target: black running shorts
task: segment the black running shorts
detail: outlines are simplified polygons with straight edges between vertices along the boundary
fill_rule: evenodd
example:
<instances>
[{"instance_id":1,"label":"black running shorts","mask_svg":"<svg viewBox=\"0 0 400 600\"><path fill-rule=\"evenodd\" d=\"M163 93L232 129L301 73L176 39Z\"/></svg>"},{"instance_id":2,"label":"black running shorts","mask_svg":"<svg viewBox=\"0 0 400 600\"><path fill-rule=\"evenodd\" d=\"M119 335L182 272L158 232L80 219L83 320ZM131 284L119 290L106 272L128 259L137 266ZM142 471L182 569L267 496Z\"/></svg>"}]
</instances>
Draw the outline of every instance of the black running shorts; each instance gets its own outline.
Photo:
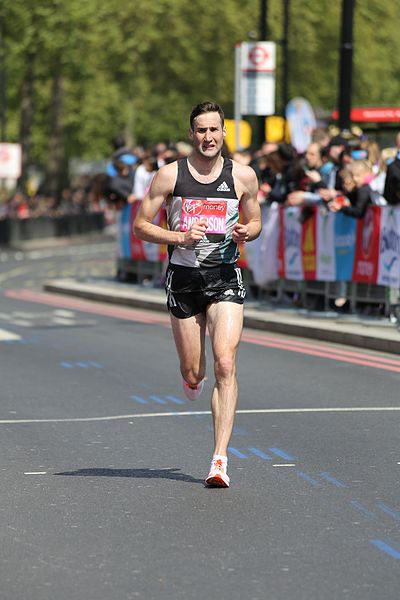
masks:
<instances>
[{"instance_id":1,"label":"black running shorts","mask_svg":"<svg viewBox=\"0 0 400 600\"><path fill-rule=\"evenodd\" d=\"M165 287L167 296L167 305L169 312L178 318L185 319L205 311L209 304L217 302L231 302L239 304L243 304L246 293L242 279L241 269L234 264L222 264L216 267L204 268L197 268L175 265L170 263L166 275Z\"/></svg>"}]
</instances>

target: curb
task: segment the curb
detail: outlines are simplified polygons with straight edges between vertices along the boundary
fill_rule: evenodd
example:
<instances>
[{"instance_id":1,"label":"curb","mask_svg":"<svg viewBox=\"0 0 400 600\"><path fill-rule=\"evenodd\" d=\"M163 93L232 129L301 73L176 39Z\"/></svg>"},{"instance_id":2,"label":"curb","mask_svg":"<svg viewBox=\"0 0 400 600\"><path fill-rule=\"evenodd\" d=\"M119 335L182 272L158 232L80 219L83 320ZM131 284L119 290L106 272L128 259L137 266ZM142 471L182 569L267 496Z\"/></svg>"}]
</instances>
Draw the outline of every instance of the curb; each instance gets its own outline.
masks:
<instances>
[{"instance_id":1,"label":"curb","mask_svg":"<svg viewBox=\"0 0 400 600\"><path fill-rule=\"evenodd\" d=\"M330 321L319 319L313 319L303 316L286 316L273 311L245 307L244 314L244 326L249 328L339 344L352 346L372 350L400 354L400 334L395 328L351 323L339 319ZM43 289L48 292L101 302L162 312L167 312L164 298L160 290L160 297L155 297L154 293L148 292L144 289L128 289L102 286L69 280L57 280L44 283Z\"/></svg>"}]
</instances>

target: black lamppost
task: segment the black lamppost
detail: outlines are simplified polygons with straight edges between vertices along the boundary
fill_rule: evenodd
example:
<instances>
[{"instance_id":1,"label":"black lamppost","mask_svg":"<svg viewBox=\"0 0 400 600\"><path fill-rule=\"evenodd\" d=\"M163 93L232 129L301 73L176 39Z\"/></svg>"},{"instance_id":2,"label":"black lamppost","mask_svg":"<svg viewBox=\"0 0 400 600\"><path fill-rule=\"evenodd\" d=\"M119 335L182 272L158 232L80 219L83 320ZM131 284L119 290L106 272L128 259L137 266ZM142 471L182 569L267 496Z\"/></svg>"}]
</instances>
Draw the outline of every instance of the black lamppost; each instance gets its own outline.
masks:
<instances>
[{"instance_id":1,"label":"black lamppost","mask_svg":"<svg viewBox=\"0 0 400 600\"><path fill-rule=\"evenodd\" d=\"M289 99L289 92L288 88L289 76L288 43L290 4L290 0L283 0L283 37L281 42L282 46L282 112L282 116L285 118L286 107L288 103Z\"/></svg>"},{"instance_id":2,"label":"black lamppost","mask_svg":"<svg viewBox=\"0 0 400 600\"><path fill-rule=\"evenodd\" d=\"M260 12L259 33L259 37L260 41L267 41L268 33L268 11L267 0L260 0ZM261 146L265 139L265 116L257 116L257 145Z\"/></svg>"},{"instance_id":3,"label":"black lamppost","mask_svg":"<svg viewBox=\"0 0 400 600\"><path fill-rule=\"evenodd\" d=\"M350 130L351 124L351 103L352 81L353 34L353 20L355 0L343 0L342 7L341 35L340 58L339 83L339 98L338 105L339 119L338 123L341 131Z\"/></svg>"}]
</instances>

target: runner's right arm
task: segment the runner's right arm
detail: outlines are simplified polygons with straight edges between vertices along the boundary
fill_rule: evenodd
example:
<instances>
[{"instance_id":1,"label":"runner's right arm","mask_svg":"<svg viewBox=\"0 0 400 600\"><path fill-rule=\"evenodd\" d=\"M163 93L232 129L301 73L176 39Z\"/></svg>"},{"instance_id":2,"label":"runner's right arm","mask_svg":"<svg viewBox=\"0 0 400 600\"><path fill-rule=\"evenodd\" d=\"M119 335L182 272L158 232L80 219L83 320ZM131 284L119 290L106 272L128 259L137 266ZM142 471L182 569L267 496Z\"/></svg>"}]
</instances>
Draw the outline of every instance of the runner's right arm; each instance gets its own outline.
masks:
<instances>
[{"instance_id":1,"label":"runner's right arm","mask_svg":"<svg viewBox=\"0 0 400 600\"><path fill-rule=\"evenodd\" d=\"M162 244L189 246L199 241L204 237L207 227L207 223L204 218L194 223L189 231L185 232L167 230L157 225L152 222L161 208L164 202L172 195L176 180L177 174L177 163L175 162L161 168L156 174L151 184L150 190L143 200L133 225L133 231L135 236L145 241Z\"/></svg>"}]
</instances>

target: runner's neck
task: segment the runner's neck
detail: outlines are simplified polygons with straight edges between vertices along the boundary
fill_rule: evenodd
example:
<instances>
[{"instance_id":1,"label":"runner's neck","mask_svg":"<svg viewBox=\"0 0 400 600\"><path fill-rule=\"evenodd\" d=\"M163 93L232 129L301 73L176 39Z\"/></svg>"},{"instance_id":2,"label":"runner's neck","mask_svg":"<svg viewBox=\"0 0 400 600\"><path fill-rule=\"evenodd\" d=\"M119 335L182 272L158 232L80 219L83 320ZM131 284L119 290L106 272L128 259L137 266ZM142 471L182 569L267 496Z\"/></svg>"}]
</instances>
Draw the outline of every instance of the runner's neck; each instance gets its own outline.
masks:
<instances>
[{"instance_id":1,"label":"runner's neck","mask_svg":"<svg viewBox=\"0 0 400 600\"><path fill-rule=\"evenodd\" d=\"M192 156L187 159L187 163L189 171L194 178L201 183L212 183L218 179L222 171L224 160L220 154L211 160L202 160L197 159Z\"/></svg>"}]
</instances>

